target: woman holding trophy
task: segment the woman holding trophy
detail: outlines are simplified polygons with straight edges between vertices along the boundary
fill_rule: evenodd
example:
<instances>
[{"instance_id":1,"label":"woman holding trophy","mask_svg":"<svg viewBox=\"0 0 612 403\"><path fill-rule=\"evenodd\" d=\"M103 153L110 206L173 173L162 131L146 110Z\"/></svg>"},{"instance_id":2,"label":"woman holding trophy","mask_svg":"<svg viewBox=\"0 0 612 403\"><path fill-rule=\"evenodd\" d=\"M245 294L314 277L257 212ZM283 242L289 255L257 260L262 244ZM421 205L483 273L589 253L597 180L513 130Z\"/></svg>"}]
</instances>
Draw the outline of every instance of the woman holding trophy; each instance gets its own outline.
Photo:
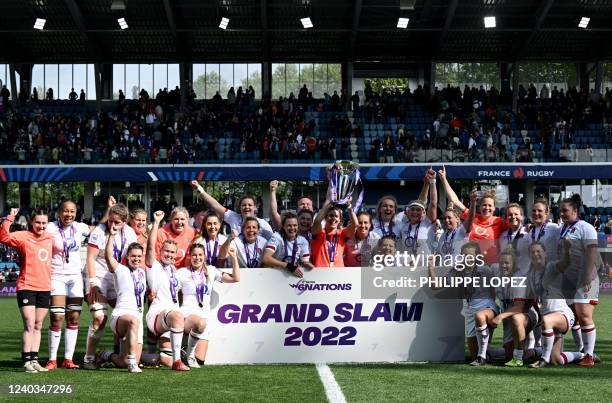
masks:
<instances>
[{"instance_id":1,"label":"woman holding trophy","mask_svg":"<svg viewBox=\"0 0 612 403\"><path fill-rule=\"evenodd\" d=\"M357 225L357 217L354 212L351 204L353 200L353 194L359 187L361 189L355 201L355 208L358 209L363 198L363 190L357 165L348 161L338 161L329 171L329 177L330 183L327 197L322 209L315 216L312 228L311 261L315 267L344 267L344 248L347 240L354 236ZM342 206L347 208L351 222L346 228L342 228L343 213Z\"/></svg>"}]
</instances>

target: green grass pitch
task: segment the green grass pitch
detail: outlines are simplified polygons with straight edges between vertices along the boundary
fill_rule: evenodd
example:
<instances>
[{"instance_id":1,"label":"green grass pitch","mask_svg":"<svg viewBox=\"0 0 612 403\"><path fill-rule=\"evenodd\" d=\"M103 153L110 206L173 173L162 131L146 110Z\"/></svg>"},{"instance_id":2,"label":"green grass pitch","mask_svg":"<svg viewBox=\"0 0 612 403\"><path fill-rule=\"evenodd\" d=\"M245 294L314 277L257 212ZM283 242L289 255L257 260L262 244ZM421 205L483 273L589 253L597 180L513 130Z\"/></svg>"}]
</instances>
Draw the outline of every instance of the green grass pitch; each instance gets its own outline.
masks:
<instances>
[{"instance_id":1,"label":"green grass pitch","mask_svg":"<svg viewBox=\"0 0 612 403\"><path fill-rule=\"evenodd\" d=\"M254 365L210 366L187 373L177 373L167 369L145 369L142 374L128 374L125 370L103 369L98 371L68 370L59 369L51 373L26 374L21 367L20 356L21 320L14 299L0 299L0 401L62 400L93 401L209 401L213 402L244 401L320 402L326 400L325 392L314 365ZM526 368L506 368L498 364L479 367L457 364L331 364L332 371L348 402L365 401L499 401L522 402L545 401L606 401L612 375L612 296L601 297L601 303L596 309L597 339L596 352L604 362L593 368L583 368L573 365L568 367L533 370ZM6 394L8 384L73 384L72 395L28 395L16 396ZM84 310L75 360L81 363L84 350L86 330L90 317ZM47 320L44 325L40 354L43 364L47 356ZM112 347L111 333L108 328L101 346ZM500 330L495 335L494 346L499 346ZM63 356L63 339L58 358ZM573 344L568 334L566 343Z\"/></svg>"}]
</instances>

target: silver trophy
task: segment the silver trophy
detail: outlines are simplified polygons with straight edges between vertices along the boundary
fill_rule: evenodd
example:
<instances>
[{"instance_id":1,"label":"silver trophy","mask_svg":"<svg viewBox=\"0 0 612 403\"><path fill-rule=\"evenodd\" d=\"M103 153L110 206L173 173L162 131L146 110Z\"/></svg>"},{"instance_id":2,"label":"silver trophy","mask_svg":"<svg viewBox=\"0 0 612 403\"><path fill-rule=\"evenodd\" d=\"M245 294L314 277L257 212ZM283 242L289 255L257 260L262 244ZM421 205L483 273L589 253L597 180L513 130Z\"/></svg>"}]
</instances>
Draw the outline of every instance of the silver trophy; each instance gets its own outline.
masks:
<instances>
[{"instance_id":1,"label":"silver trophy","mask_svg":"<svg viewBox=\"0 0 612 403\"><path fill-rule=\"evenodd\" d=\"M329 175L329 190L331 201L334 205L345 209L350 203L357 212L363 200L364 191L358 166L355 162L343 160L345 161L338 161L330 168ZM357 192L356 198L353 196Z\"/></svg>"}]
</instances>

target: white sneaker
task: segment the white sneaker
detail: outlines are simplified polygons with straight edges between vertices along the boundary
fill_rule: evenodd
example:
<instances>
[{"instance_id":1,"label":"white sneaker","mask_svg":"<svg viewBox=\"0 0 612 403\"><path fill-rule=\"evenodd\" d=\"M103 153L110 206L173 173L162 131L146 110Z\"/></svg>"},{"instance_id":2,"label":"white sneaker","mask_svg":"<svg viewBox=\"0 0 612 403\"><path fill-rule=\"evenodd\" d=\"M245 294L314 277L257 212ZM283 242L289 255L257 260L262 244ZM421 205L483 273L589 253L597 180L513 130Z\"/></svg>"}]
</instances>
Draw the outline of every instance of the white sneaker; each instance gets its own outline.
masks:
<instances>
[{"instance_id":1,"label":"white sneaker","mask_svg":"<svg viewBox=\"0 0 612 403\"><path fill-rule=\"evenodd\" d=\"M128 364L128 372L133 373L141 373L143 372L141 368L136 364Z\"/></svg>"},{"instance_id":2,"label":"white sneaker","mask_svg":"<svg viewBox=\"0 0 612 403\"><path fill-rule=\"evenodd\" d=\"M32 362L33 361L28 361L24 363L23 367L25 368L25 372L28 373L38 373L38 371L33 367Z\"/></svg>"},{"instance_id":3,"label":"white sneaker","mask_svg":"<svg viewBox=\"0 0 612 403\"><path fill-rule=\"evenodd\" d=\"M187 363L190 368L201 368L201 367L198 363L196 358L192 356L187 358Z\"/></svg>"},{"instance_id":4,"label":"white sneaker","mask_svg":"<svg viewBox=\"0 0 612 403\"><path fill-rule=\"evenodd\" d=\"M46 368L40 365L37 360L32 360L34 361L30 361L31 364L34 369L38 372L46 372L50 371Z\"/></svg>"}]
</instances>

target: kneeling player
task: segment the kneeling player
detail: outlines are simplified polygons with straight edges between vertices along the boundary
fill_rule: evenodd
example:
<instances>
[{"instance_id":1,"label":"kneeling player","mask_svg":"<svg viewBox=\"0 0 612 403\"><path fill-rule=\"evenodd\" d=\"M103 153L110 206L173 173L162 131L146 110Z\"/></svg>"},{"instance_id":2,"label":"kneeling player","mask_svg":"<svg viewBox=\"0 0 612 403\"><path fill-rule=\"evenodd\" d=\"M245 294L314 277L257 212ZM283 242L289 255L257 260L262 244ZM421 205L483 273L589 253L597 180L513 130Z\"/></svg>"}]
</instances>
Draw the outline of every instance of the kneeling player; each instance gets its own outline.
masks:
<instances>
[{"instance_id":1,"label":"kneeling player","mask_svg":"<svg viewBox=\"0 0 612 403\"><path fill-rule=\"evenodd\" d=\"M205 358L209 335L207 327L207 322L210 316L210 300L215 281L231 283L240 281L240 270L235 248L232 244L228 249L228 253L231 259L232 269L232 274L222 272L211 265L205 265L206 257L204 246L200 244L195 244L190 247L191 261L191 267L179 271L178 275L182 285L182 301L181 310L185 318L185 332L190 332L187 347L187 357L189 368L200 368L198 361L203 362ZM195 350L197 346L199 351Z\"/></svg>"},{"instance_id":2,"label":"kneeling player","mask_svg":"<svg viewBox=\"0 0 612 403\"><path fill-rule=\"evenodd\" d=\"M109 229L109 233L105 250L105 256L109 271L114 275L117 288L117 301L111 317L111 327L115 335L125 341L123 354L110 354L106 357L100 357L111 361L118 367L123 368L127 366L129 373L138 373L142 372L138 365L139 360L142 350L143 336L142 315L146 284L146 277L145 272L141 267L143 252L142 246L136 242L129 245L127 249L127 266L120 264L113 255L113 249L112 240L117 231L113 225Z\"/></svg>"},{"instance_id":3,"label":"kneeling player","mask_svg":"<svg viewBox=\"0 0 612 403\"><path fill-rule=\"evenodd\" d=\"M581 360L585 354L578 352L562 352L563 337L572 327L575 321L574 315L564 299L563 292L563 272L569 264L571 243L568 239L563 239L563 255L560 261L547 263L545 247L542 243L538 241L531 244L529 249L534 275L529 277L529 293L539 296L541 303L541 312L543 316L542 331L543 353L539 361L528 366L532 368L540 368L552 365L565 365L572 362Z\"/></svg>"}]
</instances>

